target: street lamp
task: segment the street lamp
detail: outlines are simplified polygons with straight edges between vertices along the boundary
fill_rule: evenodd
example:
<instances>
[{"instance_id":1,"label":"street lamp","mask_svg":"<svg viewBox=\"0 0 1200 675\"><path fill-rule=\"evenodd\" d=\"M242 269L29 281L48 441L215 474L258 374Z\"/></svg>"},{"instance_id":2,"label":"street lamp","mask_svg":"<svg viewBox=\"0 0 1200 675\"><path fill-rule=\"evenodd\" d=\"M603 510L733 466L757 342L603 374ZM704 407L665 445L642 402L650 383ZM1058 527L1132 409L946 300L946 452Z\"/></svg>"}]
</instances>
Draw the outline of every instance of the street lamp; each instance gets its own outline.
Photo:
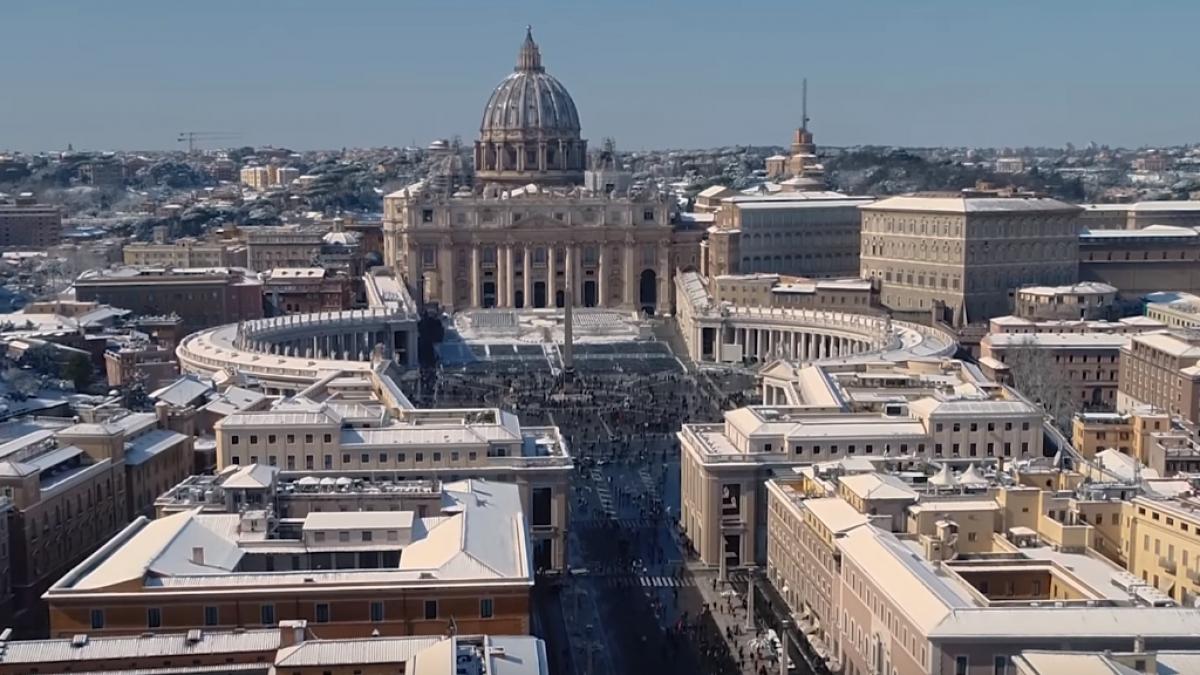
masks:
<instances>
[{"instance_id":1,"label":"street lamp","mask_svg":"<svg viewBox=\"0 0 1200 675\"><path fill-rule=\"evenodd\" d=\"M755 578L758 569L756 565L751 564L747 566L747 613L745 627L748 632L754 629L755 595Z\"/></svg>"}]
</instances>

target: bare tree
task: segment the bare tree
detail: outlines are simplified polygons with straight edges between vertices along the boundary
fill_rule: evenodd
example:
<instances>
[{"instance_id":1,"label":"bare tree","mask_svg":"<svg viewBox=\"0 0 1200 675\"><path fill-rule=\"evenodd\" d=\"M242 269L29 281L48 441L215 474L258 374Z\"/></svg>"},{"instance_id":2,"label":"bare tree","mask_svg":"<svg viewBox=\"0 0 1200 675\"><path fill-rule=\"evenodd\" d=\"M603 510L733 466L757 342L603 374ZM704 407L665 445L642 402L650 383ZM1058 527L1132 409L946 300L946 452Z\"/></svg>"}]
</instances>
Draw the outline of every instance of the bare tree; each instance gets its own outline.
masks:
<instances>
[{"instance_id":1,"label":"bare tree","mask_svg":"<svg viewBox=\"0 0 1200 675\"><path fill-rule=\"evenodd\" d=\"M1060 430L1069 434L1073 416L1080 408L1080 403L1075 397L1066 371L1061 364L1057 363L1049 350L1040 349L1033 344L1032 339L1026 339L1007 350L1004 361L1008 365L1014 387L1030 400L1043 406Z\"/></svg>"}]
</instances>

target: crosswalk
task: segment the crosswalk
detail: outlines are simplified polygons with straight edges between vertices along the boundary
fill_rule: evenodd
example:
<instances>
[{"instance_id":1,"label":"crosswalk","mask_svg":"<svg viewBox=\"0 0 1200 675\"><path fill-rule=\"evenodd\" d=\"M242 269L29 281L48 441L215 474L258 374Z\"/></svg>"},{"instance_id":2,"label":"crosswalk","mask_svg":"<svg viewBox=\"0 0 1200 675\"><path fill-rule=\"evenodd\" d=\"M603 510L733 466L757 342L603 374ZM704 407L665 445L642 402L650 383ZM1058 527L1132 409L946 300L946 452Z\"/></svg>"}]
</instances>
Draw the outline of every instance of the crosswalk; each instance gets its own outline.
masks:
<instances>
[{"instance_id":1,"label":"crosswalk","mask_svg":"<svg viewBox=\"0 0 1200 675\"><path fill-rule=\"evenodd\" d=\"M615 525L622 530L634 530L660 527L659 523L647 518L616 518L611 517L601 519L597 518L581 519L573 520L577 526L588 527L602 527Z\"/></svg>"},{"instance_id":2,"label":"crosswalk","mask_svg":"<svg viewBox=\"0 0 1200 675\"><path fill-rule=\"evenodd\" d=\"M606 516L611 519L617 516L616 506L611 492L605 479L598 469L592 468L589 473L592 480L596 485L597 495L602 509Z\"/></svg>"},{"instance_id":3,"label":"crosswalk","mask_svg":"<svg viewBox=\"0 0 1200 675\"><path fill-rule=\"evenodd\" d=\"M680 579L670 576L656 575L658 576L613 576L601 577L597 579L599 585L605 588L673 588L695 586L691 578Z\"/></svg>"}]
</instances>

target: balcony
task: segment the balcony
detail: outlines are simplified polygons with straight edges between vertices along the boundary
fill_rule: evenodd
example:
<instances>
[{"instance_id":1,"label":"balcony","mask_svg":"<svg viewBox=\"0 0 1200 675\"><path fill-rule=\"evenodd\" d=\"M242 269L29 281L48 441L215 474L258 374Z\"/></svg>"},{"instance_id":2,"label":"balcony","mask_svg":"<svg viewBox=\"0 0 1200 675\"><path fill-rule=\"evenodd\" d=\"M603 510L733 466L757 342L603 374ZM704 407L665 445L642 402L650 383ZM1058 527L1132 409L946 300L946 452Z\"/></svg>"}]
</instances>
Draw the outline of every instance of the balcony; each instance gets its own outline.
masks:
<instances>
[{"instance_id":1,"label":"balcony","mask_svg":"<svg viewBox=\"0 0 1200 675\"><path fill-rule=\"evenodd\" d=\"M1177 566L1175 560L1159 556L1159 566L1163 569L1165 573L1173 575L1177 574Z\"/></svg>"}]
</instances>

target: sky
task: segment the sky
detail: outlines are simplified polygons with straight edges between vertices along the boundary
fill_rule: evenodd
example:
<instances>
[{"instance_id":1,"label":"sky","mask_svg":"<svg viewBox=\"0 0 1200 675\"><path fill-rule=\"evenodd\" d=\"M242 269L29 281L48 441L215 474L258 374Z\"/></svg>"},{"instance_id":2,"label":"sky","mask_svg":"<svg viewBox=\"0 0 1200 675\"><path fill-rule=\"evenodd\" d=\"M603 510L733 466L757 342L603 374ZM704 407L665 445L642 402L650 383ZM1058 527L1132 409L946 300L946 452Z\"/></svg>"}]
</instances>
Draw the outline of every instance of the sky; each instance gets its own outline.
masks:
<instances>
[{"instance_id":1,"label":"sky","mask_svg":"<svg viewBox=\"0 0 1200 675\"><path fill-rule=\"evenodd\" d=\"M531 24L548 71L562 81L577 102L585 136L595 145L608 136L622 149L711 147L735 144L786 144L800 117L800 79L808 77L810 126L819 145L971 146L1082 145L1089 142L1130 147L1200 142L1200 59L1194 46L1200 6L1196 0L864 0L763 2L696 0L510 1L408 0L4 0L0 5L0 150L171 149L181 131L227 132L237 138L214 145L274 145L299 149L423 145L436 138L475 138L486 97L513 66L526 24Z\"/></svg>"}]
</instances>

